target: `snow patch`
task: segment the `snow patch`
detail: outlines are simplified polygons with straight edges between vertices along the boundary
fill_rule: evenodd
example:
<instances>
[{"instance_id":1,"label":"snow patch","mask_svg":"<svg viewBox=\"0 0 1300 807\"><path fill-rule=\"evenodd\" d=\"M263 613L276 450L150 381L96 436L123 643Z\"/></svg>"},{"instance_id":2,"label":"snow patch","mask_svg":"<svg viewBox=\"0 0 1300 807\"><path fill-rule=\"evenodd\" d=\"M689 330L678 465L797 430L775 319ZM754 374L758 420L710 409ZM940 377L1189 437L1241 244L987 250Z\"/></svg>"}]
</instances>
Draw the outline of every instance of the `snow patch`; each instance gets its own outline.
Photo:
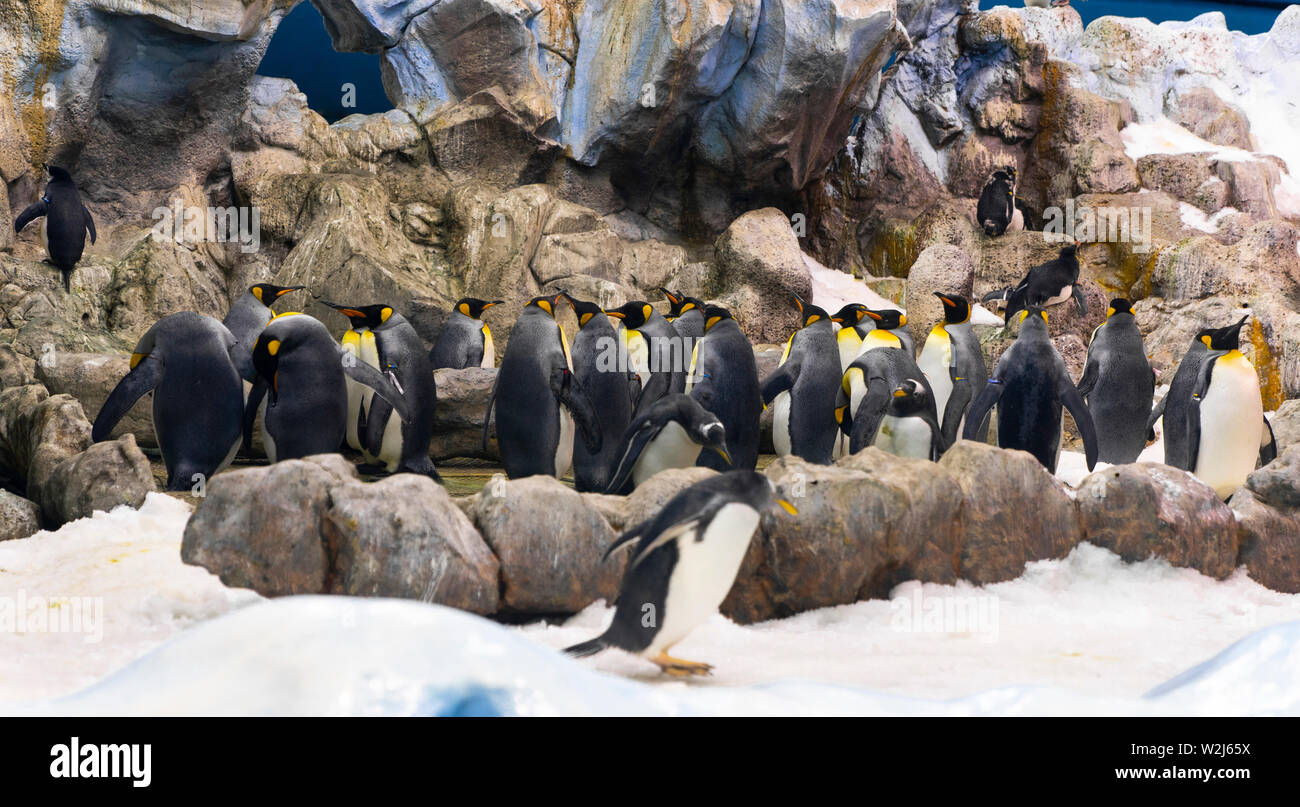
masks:
<instances>
[{"instance_id":1,"label":"snow patch","mask_svg":"<svg viewBox=\"0 0 1300 807\"><path fill-rule=\"evenodd\" d=\"M812 302L832 314L849 303L861 303L874 310L890 309L903 310L901 306L881 296L851 274L826 267L805 253L804 260L811 275L813 292Z\"/></svg>"}]
</instances>

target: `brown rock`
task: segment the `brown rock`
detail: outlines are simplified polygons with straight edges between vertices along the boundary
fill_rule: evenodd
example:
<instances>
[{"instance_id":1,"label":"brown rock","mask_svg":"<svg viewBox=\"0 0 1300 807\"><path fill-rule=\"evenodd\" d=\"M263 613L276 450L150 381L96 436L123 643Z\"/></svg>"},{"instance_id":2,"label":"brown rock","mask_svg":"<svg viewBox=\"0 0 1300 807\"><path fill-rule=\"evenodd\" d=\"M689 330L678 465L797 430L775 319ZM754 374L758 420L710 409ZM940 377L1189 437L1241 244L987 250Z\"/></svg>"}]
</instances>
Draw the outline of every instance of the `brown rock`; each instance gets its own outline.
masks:
<instances>
[{"instance_id":1,"label":"brown rock","mask_svg":"<svg viewBox=\"0 0 1300 807\"><path fill-rule=\"evenodd\" d=\"M485 368L467 368L459 370L445 369L436 371L437 403L434 432L430 452L435 461L453 457L484 457L482 446L482 423L497 371ZM487 459L498 458L495 434L491 432Z\"/></svg>"},{"instance_id":2,"label":"brown rock","mask_svg":"<svg viewBox=\"0 0 1300 807\"><path fill-rule=\"evenodd\" d=\"M908 274L905 297L909 328L917 345L923 345L929 332L934 325L944 321L943 305L933 293L938 292L963 296L969 299L972 293L975 271L975 266L968 253L959 247L948 245L930 246L920 255Z\"/></svg>"},{"instance_id":3,"label":"brown rock","mask_svg":"<svg viewBox=\"0 0 1300 807\"><path fill-rule=\"evenodd\" d=\"M1284 402L1276 412L1271 421L1272 428L1280 453L1293 445L1300 445L1300 399L1291 399Z\"/></svg>"},{"instance_id":4,"label":"brown rock","mask_svg":"<svg viewBox=\"0 0 1300 807\"><path fill-rule=\"evenodd\" d=\"M1228 505L1235 514L1240 530L1240 550L1236 562L1245 566L1250 577L1268 588L1288 593L1300 593L1300 510L1272 508L1259 499L1250 489L1242 488L1229 500Z\"/></svg>"},{"instance_id":5,"label":"brown rock","mask_svg":"<svg viewBox=\"0 0 1300 807\"><path fill-rule=\"evenodd\" d=\"M1256 470L1247 477L1246 486L1262 502L1270 506L1285 509L1300 509L1300 446L1290 446L1283 451L1278 458L1269 464Z\"/></svg>"},{"instance_id":6,"label":"brown rock","mask_svg":"<svg viewBox=\"0 0 1300 807\"><path fill-rule=\"evenodd\" d=\"M144 502L147 494L157 490L150 463L137 446L133 435L128 434L120 439L93 444L85 451L59 464L41 491L44 512L57 524L91 516L96 511L110 511L121 504L138 509Z\"/></svg>"},{"instance_id":7,"label":"brown rock","mask_svg":"<svg viewBox=\"0 0 1300 807\"><path fill-rule=\"evenodd\" d=\"M4 489L0 489L0 542L28 537L42 529L41 509L37 504Z\"/></svg>"},{"instance_id":8,"label":"brown rock","mask_svg":"<svg viewBox=\"0 0 1300 807\"><path fill-rule=\"evenodd\" d=\"M36 377L53 394L67 394L79 400L88 418L94 418L117 385L129 372L129 356L122 354L56 352L52 361L36 365ZM112 438L132 433L140 446L157 447L152 418L152 394L146 394L130 409L111 433Z\"/></svg>"},{"instance_id":9,"label":"brown rock","mask_svg":"<svg viewBox=\"0 0 1300 807\"><path fill-rule=\"evenodd\" d=\"M715 270L707 285L707 293L730 307L748 337L754 342L783 342L799 325L798 310L791 295L796 294L805 300L811 299L812 285L811 277L788 217L777 208L763 208L743 215L736 219L718 239L715 245Z\"/></svg>"}]
</instances>

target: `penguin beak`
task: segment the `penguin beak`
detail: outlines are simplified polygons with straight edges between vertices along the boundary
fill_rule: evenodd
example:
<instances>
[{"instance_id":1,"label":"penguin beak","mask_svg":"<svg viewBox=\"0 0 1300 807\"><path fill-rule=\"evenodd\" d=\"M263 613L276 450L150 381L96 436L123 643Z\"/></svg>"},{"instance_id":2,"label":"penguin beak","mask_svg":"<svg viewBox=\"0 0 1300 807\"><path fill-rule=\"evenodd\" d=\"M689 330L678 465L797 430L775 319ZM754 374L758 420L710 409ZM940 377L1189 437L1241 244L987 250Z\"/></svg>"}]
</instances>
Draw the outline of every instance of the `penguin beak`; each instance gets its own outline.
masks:
<instances>
[{"instance_id":1,"label":"penguin beak","mask_svg":"<svg viewBox=\"0 0 1300 807\"><path fill-rule=\"evenodd\" d=\"M798 510L789 501L782 499L777 499L776 502L781 508L791 515L798 516Z\"/></svg>"},{"instance_id":2,"label":"penguin beak","mask_svg":"<svg viewBox=\"0 0 1300 807\"><path fill-rule=\"evenodd\" d=\"M306 288L305 286L294 286L290 287L284 287L277 291L275 295L277 299L285 294L293 291L302 290Z\"/></svg>"},{"instance_id":3,"label":"penguin beak","mask_svg":"<svg viewBox=\"0 0 1300 807\"><path fill-rule=\"evenodd\" d=\"M621 312L604 310L603 313L608 316L613 317L620 320L624 319L626 315Z\"/></svg>"},{"instance_id":4,"label":"penguin beak","mask_svg":"<svg viewBox=\"0 0 1300 807\"><path fill-rule=\"evenodd\" d=\"M723 445L711 445L711 448L725 460L729 466L733 466L734 464L729 455L724 441Z\"/></svg>"}]
</instances>

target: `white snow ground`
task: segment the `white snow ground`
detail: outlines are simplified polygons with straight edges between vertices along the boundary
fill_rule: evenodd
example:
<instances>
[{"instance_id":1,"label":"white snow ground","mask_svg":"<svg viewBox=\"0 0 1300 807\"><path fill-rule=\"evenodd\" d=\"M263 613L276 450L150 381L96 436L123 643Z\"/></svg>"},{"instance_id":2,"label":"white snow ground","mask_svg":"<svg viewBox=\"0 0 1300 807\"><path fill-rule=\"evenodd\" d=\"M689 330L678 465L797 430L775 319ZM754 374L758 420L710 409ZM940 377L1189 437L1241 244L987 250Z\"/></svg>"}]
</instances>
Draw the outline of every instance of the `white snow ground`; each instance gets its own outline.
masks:
<instances>
[{"instance_id":1,"label":"white snow ground","mask_svg":"<svg viewBox=\"0 0 1300 807\"><path fill-rule=\"evenodd\" d=\"M714 677L690 682L663 679L650 664L614 650L576 662L552 650L595 635L613 612L599 602L561 626L504 627L478 617L422 603L308 596L266 602L251 592L227 589L210 573L180 563L179 546L188 507L156 493L139 512L124 508L0 547L0 609L17 597L104 597L102 642L87 642L84 634L0 631L0 713L209 714L415 714L460 713L555 714L1099 714L1300 712L1300 596L1268 591L1239 572L1222 583L1156 560L1127 565L1105 550L1083 544L1065 560L1036 563L1015 581L986 587L903 584L889 601L863 602L742 628L717 615L674 650L682 656L715 664ZM943 623L936 607L982 606L974 623ZM1205 669L1192 669L1244 637L1251 637ZM1159 698L1142 694L1164 686ZM907 608L922 616L908 623Z\"/></svg>"}]
</instances>

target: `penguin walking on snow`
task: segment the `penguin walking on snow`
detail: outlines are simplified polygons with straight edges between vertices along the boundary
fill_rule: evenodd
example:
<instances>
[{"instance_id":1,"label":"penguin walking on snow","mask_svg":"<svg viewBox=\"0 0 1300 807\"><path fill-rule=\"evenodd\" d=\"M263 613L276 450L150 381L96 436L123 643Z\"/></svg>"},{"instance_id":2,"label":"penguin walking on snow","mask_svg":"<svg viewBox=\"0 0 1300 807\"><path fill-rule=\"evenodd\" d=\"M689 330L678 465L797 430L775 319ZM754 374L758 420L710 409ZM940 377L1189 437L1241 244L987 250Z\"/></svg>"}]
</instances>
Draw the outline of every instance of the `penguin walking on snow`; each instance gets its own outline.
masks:
<instances>
[{"instance_id":1,"label":"penguin walking on snow","mask_svg":"<svg viewBox=\"0 0 1300 807\"><path fill-rule=\"evenodd\" d=\"M576 657L590 656L612 647L634 653L658 665L663 672L673 676L710 675L711 665L675 658L668 653L696 627L715 614L734 583L749 544L764 515L778 506L795 515L795 507L777 497L773 482L755 471L733 471L701 481L673 497L654 517L627 530L605 553L606 558L623 546L635 543L611 623L599 637L567 648L564 652Z\"/></svg>"},{"instance_id":2,"label":"penguin walking on snow","mask_svg":"<svg viewBox=\"0 0 1300 807\"><path fill-rule=\"evenodd\" d=\"M1127 299L1115 299L1110 303L1106 319L1094 332L1088 349L1086 366L1077 388L1093 416L1098 440L1098 460L1112 465L1135 462L1146 444L1147 430L1145 422L1154 396L1155 375L1146 356L1142 337Z\"/></svg>"},{"instance_id":3,"label":"penguin walking on snow","mask_svg":"<svg viewBox=\"0 0 1300 807\"><path fill-rule=\"evenodd\" d=\"M971 310L969 302L961 296L935 292L944 307L945 321L935 325L926 339L917 362L932 392L945 444L954 443L960 433L965 414L976 394L985 388L988 373L980 343L970 324ZM982 423L976 438L983 443L987 435L987 425Z\"/></svg>"},{"instance_id":4,"label":"penguin walking on snow","mask_svg":"<svg viewBox=\"0 0 1300 807\"><path fill-rule=\"evenodd\" d=\"M687 393L721 421L725 429L729 454L729 461L716 452L702 452L696 464L720 471L754 469L759 458L760 420L763 406L759 387L758 370L752 346L729 311L719 306L708 306L704 309L705 321L704 334L696 344L687 381Z\"/></svg>"},{"instance_id":5,"label":"penguin walking on snow","mask_svg":"<svg viewBox=\"0 0 1300 807\"><path fill-rule=\"evenodd\" d=\"M990 292L982 298L982 302L1005 301L1004 322L1009 325L1016 314L1030 306L1046 308L1073 299L1081 316L1087 314L1087 304L1079 283L1080 267L1077 255L1078 243L1063 246L1057 258L1031 268L1024 278L1016 287Z\"/></svg>"},{"instance_id":6,"label":"penguin walking on snow","mask_svg":"<svg viewBox=\"0 0 1300 807\"><path fill-rule=\"evenodd\" d=\"M626 494L662 470L695 466L703 450L708 447L729 465L731 461L727 448L726 431L718 417L707 411L690 395L672 394L658 400L643 414L633 419L620 443L619 463L605 492L611 494Z\"/></svg>"},{"instance_id":7,"label":"penguin walking on snow","mask_svg":"<svg viewBox=\"0 0 1300 807\"><path fill-rule=\"evenodd\" d=\"M166 490L186 490L230 464L240 445L240 427L244 401L242 383L234 362L235 340L230 331L215 319L192 312L182 312L160 319L139 340L131 357L129 373L118 383L96 416L92 430L92 441L104 442L127 411L146 393L153 391L152 414L154 428L167 472Z\"/></svg>"},{"instance_id":8,"label":"penguin walking on snow","mask_svg":"<svg viewBox=\"0 0 1300 807\"><path fill-rule=\"evenodd\" d=\"M502 304L501 300L488 301L466 297L457 302L429 355L429 360L433 369L462 369L472 367L491 368L495 366L495 349L490 330L483 320L483 313L491 307Z\"/></svg>"},{"instance_id":9,"label":"penguin walking on snow","mask_svg":"<svg viewBox=\"0 0 1300 807\"><path fill-rule=\"evenodd\" d=\"M620 457L620 440L632 420L633 402L639 389L639 381L634 373L623 370L627 363L620 354L624 349L613 326L597 304L576 299L566 293L564 297L577 315L579 331L575 336L571 352L574 379L593 405L597 425L601 435L601 448L591 452L583 441L574 442L572 464L575 489L581 492L603 492L609 484Z\"/></svg>"},{"instance_id":10,"label":"penguin walking on snow","mask_svg":"<svg viewBox=\"0 0 1300 807\"><path fill-rule=\"evenodd\" d=\"M1016 169L1010 165L993 171L982 190L977 206L977 219L986 236L997 237L1005 233L1013 220L1015 212L1014 198L1016 181Z\"/></svg>"},{"instance_id":11,"label":"penguin walking on snow","mask_svg":"<svg viewBox=\"0 0 1300 807\"><path fill-rule=\"evenodd\" d=\"M1035 306L1022 312L1020 329L1016 340L1001 356L989 381L968 410L963 439L973 440L991 408L997 404L998 439L1000 447L1027 451L1034 455L1049 472L1055 473L1061 443L1063 407L1073 416L1084 444L1087 468L1092 471L1097 461L1097 440L1092 417L1071 379L1060 356L1048 335L1047 314Z\"/></svg>"},{"instance_id":12,"label":"penguin walking on snow","mask_svg":"<svg viewBox=\"0 0 1300 807\"><path fill-rule=\"evenodd\" d=\"M302 286L281 287L266 282L253 285L231 305L223 321L236 340L236 365L245 381L251 381L256 374L251 361L252 350L261 331L276 314L271 307L279 298L290 292L306 288Z\"/></svg>"},{"instance_id":13,"label":"penguin walking on snow","mask_svg":"<svg viewBox=\"0 0 1300 807\"><path fill-rule=\"evenodd\" d=\"M86 235L89 231L91 245L96 242L96 231L93 217L81 200L76 184L70 173L61 167L51 165L47 167L50 178L42 198L22 211L14 223L15 233L20 232L32 220L44 217L41 233L42 244L47 253L48 261L61 271L65 291L70 292L70 278L84 252Z\"/></svg>"},{"instance_id":14,"label":"penguin walking on snow","mask_svg":"<svg viewBox=\"0 0 1300 807\"><path fill-rule=\"evenodd\" d=\"M795 295L802 319L801 327L788 341L778 368L763 381L760 387L763 403L773 408L773 443L778 455L794 454L811 463L830 464L838 441L839 429L834 417L835 402L841 379L840 361L833 323L823 309L804 302Z\"/></svg>"},{"instance_id":15,"label":"penguin walking on snow","mask_svg":"<svg viewBox=\"0 0 1300 807\"><path fill-rule=\"evenodd\" d=\"M631 365L641 379L641 389L635 405L634 417L644 414L653 403L666 395L684 392L686 372L690 362L690 353L686 351L685 343L672 324L647 302L635 301L604 313L621 321L622 333Z\"/></svg>"}]
</instances>

